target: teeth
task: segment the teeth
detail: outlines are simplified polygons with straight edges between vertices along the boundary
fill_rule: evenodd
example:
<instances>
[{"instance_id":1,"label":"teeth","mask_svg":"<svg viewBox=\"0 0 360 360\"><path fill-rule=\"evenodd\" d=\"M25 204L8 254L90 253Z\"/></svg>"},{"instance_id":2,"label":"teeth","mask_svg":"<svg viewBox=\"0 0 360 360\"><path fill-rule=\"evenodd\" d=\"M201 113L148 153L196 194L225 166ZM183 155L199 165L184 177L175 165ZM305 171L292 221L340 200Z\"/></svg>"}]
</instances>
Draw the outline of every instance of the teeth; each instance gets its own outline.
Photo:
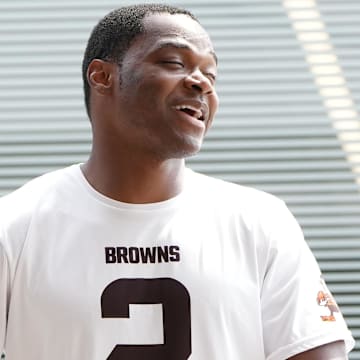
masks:
<instances>
[{"instance_id":1,"label":"teeth","mask_svg":"<svg viewBox=\"0 0 360 360\"><path fill-rule=\"evenodd\" d=\"M178 105L177 107L176 105L176 110L190 110L194 112L194 117L199 118L197 119L202 119L202 112L196 108L190 105Z\"/></svg>"}]
</instances>

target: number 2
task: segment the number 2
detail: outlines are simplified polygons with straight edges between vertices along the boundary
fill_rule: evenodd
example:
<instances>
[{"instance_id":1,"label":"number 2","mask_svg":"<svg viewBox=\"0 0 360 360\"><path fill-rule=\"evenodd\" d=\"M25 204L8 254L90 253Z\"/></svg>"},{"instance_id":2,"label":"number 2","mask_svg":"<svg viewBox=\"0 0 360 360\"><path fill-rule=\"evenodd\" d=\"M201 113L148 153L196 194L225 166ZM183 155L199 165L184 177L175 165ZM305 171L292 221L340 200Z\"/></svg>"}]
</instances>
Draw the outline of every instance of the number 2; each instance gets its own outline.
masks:
<instances>
[{"instance_id":1,"label":"number 2","mask_svg":"<svg viewBox=\"0 0 360 360\"><path fill-rule=\"evenodd\" d=\"M188 291L181 283L174 279L168 278L144 279L137 278L133 279L118 279L109 284L104 290L101 296L101 309L103 318L129 318L129 304L162 304L163 312L164 340L164 344L146 345L116 345L108 357L107 360L176 360L184 360L188 359L191 353L191 330L190 297Z\"/></svg>"}]
</instances>

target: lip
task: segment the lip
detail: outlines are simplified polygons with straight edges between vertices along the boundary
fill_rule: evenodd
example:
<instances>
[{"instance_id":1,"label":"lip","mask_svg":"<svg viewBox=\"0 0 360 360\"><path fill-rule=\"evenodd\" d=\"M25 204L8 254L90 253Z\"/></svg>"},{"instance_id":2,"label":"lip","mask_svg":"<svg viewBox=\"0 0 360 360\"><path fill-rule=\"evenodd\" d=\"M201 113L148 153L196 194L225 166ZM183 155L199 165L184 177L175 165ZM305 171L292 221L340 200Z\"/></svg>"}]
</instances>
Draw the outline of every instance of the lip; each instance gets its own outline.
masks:
<instances>
[{"instance_id":1,"label":"lip","mask_svg":"<svg viewBox=\"0 0 360 360\"><path fill-rule=\"evenodd\" d=\"M182 99L177 101L175 105L173 105L173 108L177 111L183 112L188 115L192 117L198 121L205 123L207 123L209 118L209 110L208 105L204 102L200 100L194 99L184 98ZM195 112L195 114L191 115L186 112L181 110L182 107L186 108L186 107ZM201 117L201 119L198 118Z\"/></svg>"}]
</instances>

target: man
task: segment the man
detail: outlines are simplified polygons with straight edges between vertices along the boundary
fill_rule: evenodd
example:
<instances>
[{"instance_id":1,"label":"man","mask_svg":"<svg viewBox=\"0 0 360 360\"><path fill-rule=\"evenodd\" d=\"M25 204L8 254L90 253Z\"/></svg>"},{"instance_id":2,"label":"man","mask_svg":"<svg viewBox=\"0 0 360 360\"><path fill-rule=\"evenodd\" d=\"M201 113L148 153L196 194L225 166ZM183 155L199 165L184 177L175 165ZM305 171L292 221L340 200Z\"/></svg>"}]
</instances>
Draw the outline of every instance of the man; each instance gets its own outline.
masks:
<instances>
[{"instance_id":1,"label":"man","mask_svg":"<svg viewBox=\"0 0 360 360\"><path fill-rule=\"evenodd\" d=\"M217 61L209 36L194 17L186 11L163 5L138 5L115 10L100 21L90 37L83 61L85 100L93 131L93 146L88 162L41 176L0 201L0 345L9 360L103 360L181 360L344 359L353 345L353 340L321 277L319 269L303 238L297 223L281 201L268 194L197 174L184 167L184 158L199 151L205 133L212 123L218 104L215 88ZM332 303L331 312L327 305L326 298Z\"/></svg>"}]
</instances>

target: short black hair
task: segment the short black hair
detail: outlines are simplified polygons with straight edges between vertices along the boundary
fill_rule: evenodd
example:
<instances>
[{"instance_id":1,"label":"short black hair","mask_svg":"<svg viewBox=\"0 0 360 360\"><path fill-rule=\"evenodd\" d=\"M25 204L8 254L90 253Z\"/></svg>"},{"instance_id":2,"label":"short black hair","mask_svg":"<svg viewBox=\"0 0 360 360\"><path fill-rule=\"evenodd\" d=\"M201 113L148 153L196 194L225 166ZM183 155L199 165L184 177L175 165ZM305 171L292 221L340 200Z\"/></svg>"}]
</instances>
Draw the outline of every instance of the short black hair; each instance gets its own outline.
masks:
<instances>
[{"instance_id":1,"label":"short black hair","mask_svg":"<svg viewBox=\"0 0 360 360\"><path fill-rule=\"evenodd\" d=\"M148 15L156 13L181 14L186 15L198 22L197 18L189 11L178 7L162 4L138 4L136 5L126 6L113 10L99 21L92 31L88 41L83 60L82 67L83 84L86 110L90 119L90 88L87 78L87 70L89 65L93 59L98 59L115 62L120 66L124 56L134 38L144 32L143 19Z\"/></svg>"}]
</instances>

